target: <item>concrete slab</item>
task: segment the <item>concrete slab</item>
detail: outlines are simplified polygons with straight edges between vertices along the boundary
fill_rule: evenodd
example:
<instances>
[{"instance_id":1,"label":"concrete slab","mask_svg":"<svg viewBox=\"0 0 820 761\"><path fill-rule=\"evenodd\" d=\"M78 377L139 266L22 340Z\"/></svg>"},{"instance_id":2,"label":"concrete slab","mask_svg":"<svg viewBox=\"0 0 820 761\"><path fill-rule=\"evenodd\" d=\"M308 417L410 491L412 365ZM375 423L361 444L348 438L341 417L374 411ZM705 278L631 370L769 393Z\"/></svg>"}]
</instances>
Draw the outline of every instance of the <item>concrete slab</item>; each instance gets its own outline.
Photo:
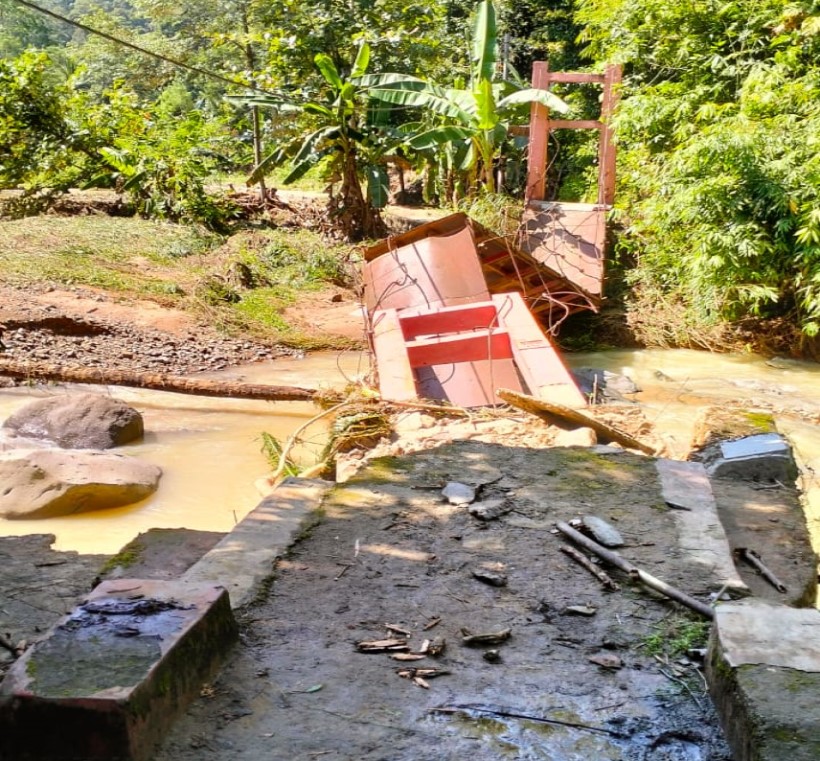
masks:
<instances>
[{"instance_id":1,"label":"concrete slab","mask_svg":"<svg viewBox=\"0 0 820 761\"><path fill-rule=\"evenodd\" d=\"M820 705L817 700L820 689L820 612L815 609L796 609L755 600L717 605L707 665L707 676L711 693L736 761L813 761L820 757Z\"/></svg>"},{"instance_id":2,"label":"concrete slab","mask_svg":"<svg viewBox=\"0 0 820 761\"><path fill-rule=\"evenodd\" d=\"M753 456L760 456L770 454L787 454L791 451L788 442L780 435L776 433L766 433L746 437L733 441L721 442L720 447L723 457L728 460Z\"/></svg>"},{"instance_id":3,"label":"concrete slab","mask_svg":"<svg viewBox=\"0 0 820 761\"><path fill-rule=\"evenodd\" d=\"M287 478L227 535L184 574L183 580L190 583L222 584L229 592L232 608L238 608L251 602L273 572L275 563L304 529L332 484L318 479Z\"/></svg>"},{"instance_id":4,"label":"concrete slab","mask_svg":"<svg viewBox=\"0 0 820 761\"><path fill-rule=\"evenodd\" d=\"M725 442L703 452L703 459L710 477L771 482L778 481L785 484L793 484L797 477L798 471L789 443L777 433L764 433Z\"/></svg>"},{"instance_id":5,"label":"concrete slab","mask_svg":"<svg viewBox=\"0 0 820 761\"><path fill-rule=\"evenodd\" d=\"M224 588L155 580L124 579L102 583L46 636L15 663L0 686L0 759L7 761L147 761L174 719L200 691L203 684L212 677L238 632Z\"/></svg>"},{"instance_id":6,"label":"concrete slab","mask_svg":"<svg viewBox=\"0 0 820 761\"><path fill-rule=\"evenodd\" d=\"M719 518L716 503L706 471L701 463L658 459L655 463L661 482L662 497L669 507L678 528L680 549L697 564L711 569L715 587L719 588L725 585L736 594L748 594L748 588L739 575L734 563L730 546L723 526Z\"/></svg>"},{"instance_id":7,"label":"concrete slab","mask_svg":"<svg viewBox=\"0 0 820 761\"><path fill-rule=\"evenodd\" d=\"M731 668L751 664L763 664L820 673L820 611L814 608L793 608L757 600L718 605L716 609L717 634L724 659Z\"/></svg>"}]
</instances>

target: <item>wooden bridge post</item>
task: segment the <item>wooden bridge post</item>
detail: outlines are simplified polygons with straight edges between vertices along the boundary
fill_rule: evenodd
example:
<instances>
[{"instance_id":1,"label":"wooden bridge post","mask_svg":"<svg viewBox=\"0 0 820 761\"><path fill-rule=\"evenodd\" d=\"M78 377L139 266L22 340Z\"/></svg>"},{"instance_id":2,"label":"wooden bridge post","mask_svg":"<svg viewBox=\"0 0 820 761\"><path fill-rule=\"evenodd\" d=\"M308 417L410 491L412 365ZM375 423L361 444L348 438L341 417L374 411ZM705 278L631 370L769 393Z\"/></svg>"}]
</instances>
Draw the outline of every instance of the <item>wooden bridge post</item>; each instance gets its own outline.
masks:
<instances>
[{"instance_id":1,"label":"wooden bridge post","mask_svg":"<svg viewBox=\"0 0 820 761\"><path fill-rule=\"evenodd\" d=\"M598 204L610 206L614 203L616 176L616 151L614 141L614 132L611 123L611 119L619 99L619 88L622 78L622 66L613 64L608 66L605 71L601 117L602 127L599 144L599 179Z\"/></svg>"},{"instance_id":2,"label":"wooden bridge post","mask_svg":"<svg viewBox=\"0 0 820 761\"><path fill-rule=\"evenodd\" d=\"M533 200L544 200L546 193L546 181L548 152L549 118L549 111L546 106L539 103L533 102L531 106L528 153L528 171L525 198L527 203ZM549 64L545 61L537 61L533 63L532 88L549 90Z\"/></svg>"}]
</instances>

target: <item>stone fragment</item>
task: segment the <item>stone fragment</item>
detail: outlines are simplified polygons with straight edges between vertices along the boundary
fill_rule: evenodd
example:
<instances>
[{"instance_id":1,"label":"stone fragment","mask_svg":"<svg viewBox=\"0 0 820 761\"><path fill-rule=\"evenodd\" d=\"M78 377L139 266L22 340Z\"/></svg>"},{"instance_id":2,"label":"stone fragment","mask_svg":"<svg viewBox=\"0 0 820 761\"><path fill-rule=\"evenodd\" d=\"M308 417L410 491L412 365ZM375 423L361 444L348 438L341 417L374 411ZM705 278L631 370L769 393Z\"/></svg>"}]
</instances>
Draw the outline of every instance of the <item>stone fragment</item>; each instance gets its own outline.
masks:
<instances>
[{"instance_id":1,"label":"stone fragment","mask_svg":"<svg viewBox=\"0 0 820 761\"><path fill-rule=\"evenodd\" d=\"M592 617L597 613L597 609L589 606L577 605L569 606L564 609L564 614L571 615L578 615L586 617Z\"/></svg>"},{"instance_id":2,"label":"stone fragment","mask_svg":"<svg viewBox=\"0 0 820 761\"><path fill-rule=\"evenodd\" d=\"M751 436L728 442L722 442L719 446L719 452L712 457L704 457L708 474L714 478L733 478L741 480L766 481L778 481L785 484L793 484L799 474L789 443L778 433L768 433Z\"/></svg>"},{"instance_id":3,"label":"stone fragment","mask_svg":"<svg viewBox=\"0 0 820 761\"><path fill-rule=\"evenodd\" d=\"M553 440L553 445L557 447L590 447L597 444L597 434L591 429L586 427L582 427L574 430L558 430Z\"/></svg>"},{"instance_id":4,"label":"stone fragment","mask_svg":"<svg viewBox=\"0 0 820 761\"><path fill-rule=\"evenodd\" d=\"M596 516L584 516L582 520L584 525L592 534L596 541L606 547L618 547L623 545L624 541L620 533L608 522Z\"/></svg>"},{"instance_id":5,"label":"stone fragment","mask_svg":"<svg viewBox=\"0 0 820 761\"><path fill-rule=\"evenodd\" d=\"M452 481L447 483L441 493L450 504L459 506L472 503L476 497L475 489L469 485Z\"/></svg>"},{"instance_id":6,"label":"stone fragment","mask_svg":"<svg viewBox=\"0 0 820 761\"><path fill-rule=\"evenodd\" d=\"M621 658L616 655L609 653L599 653L588 658L589 661L605 669L612 670L616 670L623 667L623 662Z\"/></svg>"},{"instance_id":7,"label":"stone fragment","mask_svg":"<svg viewBox=\"0 0 820 761\"><path fill-rule=\"evenodd\" d=\"M476 569L472 571L473 577L491 586L502 587L507 585L508 581L506 574L500 572L483 569Z\"/></svg>"},{"instance_id":8,"label":"stone fragment","mask_svg":"<svg viewBox=\"0 0 820 761\"><path fill-rule=\"evenodd\" d=\"M130 457L111 453L82 450L35 449L0 452L0 516L9 519L32 519L49 518L94 510L118 507L142 500L156 492L162 470L155 465Z\"/></svg>"},{"instance_id":9,"label":"stone fragment","mask_svg":"<svg viewBox=\"0 0 820 761\"><path fill-rule=\"evenodd\" d=\"M488 521L496 519L502 515L508 513L513 509L513 505L505 499L491 499L471 504L468 508L468 512L479 520Z\"/></svg>"},{"instance_id":10,"label":"stone fragment","mask_svg":"<svg viewBox=\"0 0 820 761\"><path fill-rule=\"evenodd\" d=\"M579 368L573 372L581 390L587 398L594 398L595 402L618 401L625 401L623 395L626 394L630 395L642 391L635 382L627 376L596 368Z\"/></svg>"},{"instance_id":11,"label":"stone fragment","mask_svg":"<svg viewBox=\"0 0 820 761\"><path fill-rule=\"evenodd\" d=\"M84 393L55 396L37 400L16 411L3 423L3 427L14 430L21 436L50 441L63 448L76 449L107 449L141 439L144 432L143 420L140 413L122 401L100 394Z\"/></svg>"}]
</instances>

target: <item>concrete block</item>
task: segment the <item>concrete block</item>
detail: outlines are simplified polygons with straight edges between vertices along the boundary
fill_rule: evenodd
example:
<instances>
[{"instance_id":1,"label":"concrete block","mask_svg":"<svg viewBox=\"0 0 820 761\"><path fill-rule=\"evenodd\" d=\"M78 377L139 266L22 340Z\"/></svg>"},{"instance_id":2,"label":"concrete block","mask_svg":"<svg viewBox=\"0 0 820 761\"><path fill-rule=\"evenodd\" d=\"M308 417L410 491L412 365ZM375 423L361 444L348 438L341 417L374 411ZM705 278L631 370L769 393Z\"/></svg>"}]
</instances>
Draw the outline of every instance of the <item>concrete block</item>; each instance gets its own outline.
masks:
<instances>
[{"instance_id":1,"label":"concrete block","mask_svg":"<svg viewBox=\"0 0 820 761\"><path fill-rule=\"evenodd\" d=\"M820 665L820 611L813 609L795 609L754 600L717 605L707 665L707 677L711 694L736 761L816 761L820 756Z\"/></svg>"},{"instance_id":2,"label":"concrete block","mask_svg":"<svg viewBox=\"0 0 820 761\"><path fill-rule=\"evenodd\" d=\"M305 527L333 484L319 479L287 478L234 528L231 532L186 572L183 578L186 582L222 585L228 589L233 607L238 608L251 602L259 592L264 582L271 577L277 559L283 555Z\"/></svg>"},{"instance_id":3,"label":"concrete block","mask_svg":"<svg viewBox=\"0 0 820 761\"><path fill-rule=\"evenodd\" d=\"M686 555L694 562L710 570L713 587L719 588L725 585L736 594L743 595L748 594L748 588L740 577L734 563L728 539L718 514L716 502L706 472L700 463L658 459L655 464L660 478L662 496L676 523L679 536L680 551Z\"/></svg>"},{"instance_id":4,"label":"concrete block","mask_svg":"<svg viewBox=\"0 0 820 761\"><path fill-rule=\"evenodd\" d=\"M793 484L798 476L798 470L792 454L790 444L778 433L765 433L745 437L733 441L721 442L713 454L704 452L704 461L710 476L716 478L729 478L759 481L779 481L785 484Z\"/></svg>"},{"instance_id":5,"label":"concrete block","mask_svg":"<svg viewBox=\"0 0 820 761\"><path fill-rule=\"evenodd\" d=\"M103 582L44 638L15 663L0 686L0 760L9 761L147 761L170 724L215 673L238 632L225 588L156 580L122 579Z\"/></svg>"}]
</instances>

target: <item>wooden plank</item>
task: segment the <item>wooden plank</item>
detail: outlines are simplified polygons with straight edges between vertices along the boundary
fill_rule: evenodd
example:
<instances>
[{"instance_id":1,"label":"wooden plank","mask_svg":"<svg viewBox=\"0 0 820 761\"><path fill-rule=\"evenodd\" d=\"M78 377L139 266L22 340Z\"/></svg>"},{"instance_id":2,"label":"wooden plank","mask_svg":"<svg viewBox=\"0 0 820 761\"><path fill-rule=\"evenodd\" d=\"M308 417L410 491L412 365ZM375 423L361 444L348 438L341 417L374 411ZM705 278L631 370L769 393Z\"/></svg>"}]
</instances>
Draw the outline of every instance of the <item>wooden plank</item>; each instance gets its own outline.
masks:
<instances>
[{"instance_id":1,"label":"wooden plank","mask_svg":"<svg viewBox=\"0 0 820 761\"><path fill-rule=\"evenodd\" d=\"M462 215L460 229L445 236L426 234L417 240L399 246L365 264L364 271L364 301L369 312L379 309L400 309L439 306L448 306L488 300L489 294L478 257L471 229Z\"/></svg>"},{"instance_id":2,"label":"wooden plank","mask_svg":"<svg viewBox=\"0 0 820 761\"><path fill-rule=\"evenodd\" d=\"M604 129L604 123L598 120L549 120L548 125L549 130L560 129Z\"/></svg>"},{"instance_id":3,"label":"wooden plank","mask_svg":"<svg viewBox=\"0 0 820 761\"><path fill-rule=\"evenodd\" d=\"M405 342L397 311L393 309L375 311L372 316L372 338L379 378L379 390L382 398L398 401L409 401L417 398L416 383L405 346Z\"/></svg>"},{"instance_id":4,"label":"wooden plank","mask_svg":"<svg viewBox=\"0 0 820 761\"><path fill-rule=\"evenodd\" d=\"M430 335L452 333L457 333L479 329L486 329L496 326L498 318L496 306L491 302L478 302L467 306L446 307L433 310L426 310L422 313L414 314L407 314L407 309L399 313L399 318L404 336L406 340L412 340L421 335Z\"/></svg>"},{"instance_id":5,"label":"wooden plank","mask_svg":"<svg viewBox=\"0 0 820 761\"><path fill-rule=\"evenodd\" d=\"M602 293L603 283L604 234L606 213L605 206L572 204L574 205L550 204L543 207L527 208L522 219L523 225L520 247L569 285L568 291L581 291L597 302Z\"/></svg>"},{"instance_id":6,"label":"wooden plank","mask_svg":"<svg viewBox=\"0 0 820 761\"><path fill-rule=\"evenodd\" d=\"M541 330L519 293L492 296L502 323L508 332L513 356L520 372L533 396L574 408L586 408L586 400L551 341Z\"/></svg>"},{"instance_id":7,"label":"wooden plank","mask_svg":"<svg viewBox=\"0 0 820 761\"><path fill-rule=\"evenodd\" d=\"M467 226L467 215L459 212L439 219L428 222L396 236L390 236L379 242L363 250L365 261L369 262L388 252L414 243L431 236L447 236L456 233Z\"/></svg>"},{"instance_id":8,"label":"wooden plank","mask_svg":"<svg viewBox=\"0 0 820 761\"><path fill-rule=\"evenodd\" d=\"M606 75L601 75L583 72L555 72L550 74L549 78L551 82L568 83L603 83Z\"/></svg>"},{"instance_id":9,"label":"wooden plank","mask_svg":"<svg viewBox=\"0 0 820 761\"><path fill-rule=\"evenodd\" d=\"M494 359L460 363L451 363L419 368L415 371L419 395L425 398L447 400L453 404L462 407L475 407L504 404L495 394L495 389L500 387L511 388L523 391L522 385L512 359Z\"/></svg>"},{"instance_id":10,"label":"wooden plank","mask_svg":"<svg viewBox=\"0 0 820 761\"><path fill-rule=\"evenodd\" d=\"M622 79L622 68L618 65L611 65L607 67L602 106L601 118L605 125L601 133L599 153L599 202L609 205L614 203L616 183L616 150L614 140L614 133L611 126L612 118L620 96L619 90Z\"/></svg>"},{"instance_id":11,"label":"wooden plank","mask_svg":"<svg viewBox=\"0 0 820 761\"><path fill-rule=\"evenodd\" d=\"M541 418L547 422L568 430L572 430L583 427L589 427L597 433L602 442L614 441L630 449L635 449L650 455L656 455L656 449L636 439L627 433L593 417L588 413L527 395L523 395L508 389L498 389L498 396L509 403Z\"/></svg>"}]
</instances>

